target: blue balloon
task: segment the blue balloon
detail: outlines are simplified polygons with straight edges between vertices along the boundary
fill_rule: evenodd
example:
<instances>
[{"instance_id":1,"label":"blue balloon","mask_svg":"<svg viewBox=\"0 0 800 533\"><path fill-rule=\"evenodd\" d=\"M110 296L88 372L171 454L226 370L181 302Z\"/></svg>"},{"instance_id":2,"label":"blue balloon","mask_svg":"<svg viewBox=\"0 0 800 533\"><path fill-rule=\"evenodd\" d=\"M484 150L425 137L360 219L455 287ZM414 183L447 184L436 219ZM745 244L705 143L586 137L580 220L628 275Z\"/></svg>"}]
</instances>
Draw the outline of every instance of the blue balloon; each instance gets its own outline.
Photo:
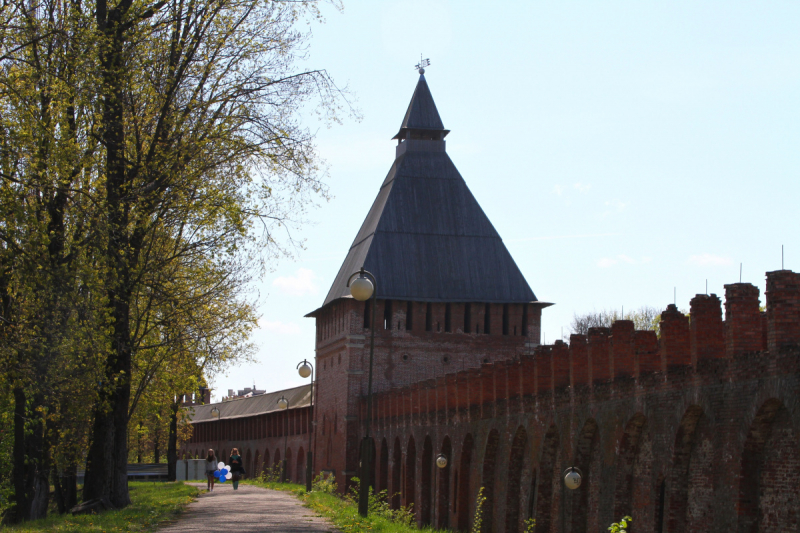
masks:
<instances>
[{"instance_id":1,"label":"blue balloon","mask_svg":"<svg viewBox=\"0 0 800 533\"><path fill-rule=\"evenodd\" d=\"M224 468L219 471L220 472L220 476L224 476L227 475L228 471L228 469Z\"/></svg>"},{"instance_id":2,"label":"blue balloon","mask_svg":"<svg viewBox=\"0 0 800 533\"><path fill-rule=\"evenodd\" d=\"M226 480L227 479L223 476L222 476L220 477L219 478L219 483L224 483Z\"/></svg>"}]
</instances>

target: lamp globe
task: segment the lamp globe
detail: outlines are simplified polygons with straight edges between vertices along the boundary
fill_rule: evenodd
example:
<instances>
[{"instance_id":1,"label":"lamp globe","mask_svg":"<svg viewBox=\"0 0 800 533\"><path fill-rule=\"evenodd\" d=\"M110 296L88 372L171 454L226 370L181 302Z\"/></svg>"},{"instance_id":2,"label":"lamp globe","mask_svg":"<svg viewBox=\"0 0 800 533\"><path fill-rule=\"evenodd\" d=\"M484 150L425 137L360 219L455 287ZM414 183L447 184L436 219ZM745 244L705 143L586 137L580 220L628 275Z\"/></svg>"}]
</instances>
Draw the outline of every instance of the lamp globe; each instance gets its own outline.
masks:
<instances>
[{"instance_id":1,"label":"lamp globe","mask_svg":"<svg viewBox=\"0 0 800 533\"><path fill-rule=\"evenodd\" d=\"M367 277L357 277L350 285L351 296L358 301L367 301L372 296L374 289L372 282Z\"/></svg>"},{"instance_id":2,"label":"lamp globe","mask_svg":"<svg viewBox=\"0 0 800 533\"><path fill-rule=\"evenodd\" d=\"M443 454L440 453L437 457L436 460L436 464L438 468L442 469L446 467L448 463L447 457Z\"/></svg>"},{"instance_id":3,"label":"lamp globe","mask_svg":"<svg viewBox=\"0 0 800 533\"><path fill-rule=\"evenodd\" d=\"M582 480L581 476L578 472L574 470L570 470L564 477L564 481L567 488L574 490L580 487Z\"/></svg>"},{"instance_id":4,"label":"lamp globe","mask_svg":"<svg viewBox=\"0 0 800 533\"><path fill-rule=\"evenodd\" d=\"M281 409L287 409L288 407L288 402L285 397L281 397L278 401L278 407Z\"/></svg>"},{"instance_id":5,"label":"lamp globe","mask_svg":"<svg viewBox=\"0 0 800 533\"><path fill-rule=\"evenodd\" d=\"M304 361L302 365L299 367L298 371L299 375L303 378L308 378L311 374L311 368L309 364L308 366L308 363Z\"/></svg>"}]
</instances>

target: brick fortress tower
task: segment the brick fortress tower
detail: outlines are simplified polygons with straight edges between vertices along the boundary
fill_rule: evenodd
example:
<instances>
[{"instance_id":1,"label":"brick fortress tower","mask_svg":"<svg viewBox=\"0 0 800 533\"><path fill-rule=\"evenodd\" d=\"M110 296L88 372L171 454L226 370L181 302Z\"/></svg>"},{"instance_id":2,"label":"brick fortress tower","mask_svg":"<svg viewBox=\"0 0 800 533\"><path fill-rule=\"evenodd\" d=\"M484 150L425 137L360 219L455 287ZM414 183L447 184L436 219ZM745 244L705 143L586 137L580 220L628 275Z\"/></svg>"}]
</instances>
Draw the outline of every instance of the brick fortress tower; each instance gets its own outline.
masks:
<instances>
[{"instance_id":1,"label":"brick fortress tower","mask_svg":"<svg viewBox=\"0 0 800 533\"><path fill-rule=\"evenodd\" d=\"M500 238L446 152L444 138L449 132L444 127L422 73L397 135L396 159L355 239L322 306L306 316L316 318L316 363L317 373L315 469L335 473L340 488L357 472L361 421L360 400L367 392L370 328L376 327L373 380L374 393L400 386L441 378L446 374L530 353L540 344L541 310L551 304L539 302ZM363 266L377 277L376 325L370 324L371 302L358 302L351 297L346 280Z\"/></svg>"}]
</instances>

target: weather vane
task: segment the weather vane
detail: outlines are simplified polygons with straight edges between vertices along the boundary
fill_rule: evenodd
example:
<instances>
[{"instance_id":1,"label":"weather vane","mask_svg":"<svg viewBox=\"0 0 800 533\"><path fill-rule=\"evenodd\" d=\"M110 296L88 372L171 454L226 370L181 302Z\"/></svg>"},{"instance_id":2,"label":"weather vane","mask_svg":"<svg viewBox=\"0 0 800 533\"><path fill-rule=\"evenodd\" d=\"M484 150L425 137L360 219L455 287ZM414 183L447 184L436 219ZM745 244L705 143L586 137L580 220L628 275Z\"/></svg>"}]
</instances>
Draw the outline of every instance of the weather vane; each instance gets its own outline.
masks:
<instances>
[{"instance_id":1,"label":"weather vane","mask_svg":"<svg viewBox=\"0 0 800 533\"><path fill-rule=\"evenodd\" d=\"M421 53L420 57L420 61L416 66L415 64L415 69L418 70L420 75L424 74L425 72L424 68L430 65L430 60L429 58L423 59Z\"/></svg>"}]
</instances>

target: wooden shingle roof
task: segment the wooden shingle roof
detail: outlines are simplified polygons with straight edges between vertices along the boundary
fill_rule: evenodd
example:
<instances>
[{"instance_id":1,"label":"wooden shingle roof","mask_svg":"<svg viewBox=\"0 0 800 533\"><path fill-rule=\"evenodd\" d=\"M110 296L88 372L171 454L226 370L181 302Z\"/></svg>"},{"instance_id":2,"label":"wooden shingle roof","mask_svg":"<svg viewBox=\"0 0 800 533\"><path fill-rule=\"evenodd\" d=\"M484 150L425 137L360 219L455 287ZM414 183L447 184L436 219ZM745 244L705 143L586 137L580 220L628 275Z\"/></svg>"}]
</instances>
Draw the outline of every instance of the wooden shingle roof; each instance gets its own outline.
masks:
<instances>
[{"instance_id":1,"label":"wooden shingle roof","mask_svg":"<svg viewBox=\"0 0 800 533\"><path fill-rule=\"evenodd\" d=\"M350 297L347 281L349 276L363 267L375 275L378 283L378 298L403 300L504 303L528 303L537 301L536 297L496 231L446 152L444 140L415 140L403 138L397 148L397 156L332 285L323 306L337 299ZM435 127L443 131L443 126L424 77L421 77L402 127ZM416 107L415 100L419 103L429 102L430 107Z\"/></svg>"},{"instance_id":2,"label":"wooden shingle roof","mask_svg":"<svg viewBox=\"0 0 800 533\"><path fill-rule=\"evenodd\" d=\"M217 420L212 415L212 408L220 409L220 420L242 418L264 414L280 410L277 404L278 399L284 395L289 402L289 409L305 407L310 406L311 384L245 398L237 398L223 402L185 407L191 423L207 422Z\"/></svg>"}]
</instances>

